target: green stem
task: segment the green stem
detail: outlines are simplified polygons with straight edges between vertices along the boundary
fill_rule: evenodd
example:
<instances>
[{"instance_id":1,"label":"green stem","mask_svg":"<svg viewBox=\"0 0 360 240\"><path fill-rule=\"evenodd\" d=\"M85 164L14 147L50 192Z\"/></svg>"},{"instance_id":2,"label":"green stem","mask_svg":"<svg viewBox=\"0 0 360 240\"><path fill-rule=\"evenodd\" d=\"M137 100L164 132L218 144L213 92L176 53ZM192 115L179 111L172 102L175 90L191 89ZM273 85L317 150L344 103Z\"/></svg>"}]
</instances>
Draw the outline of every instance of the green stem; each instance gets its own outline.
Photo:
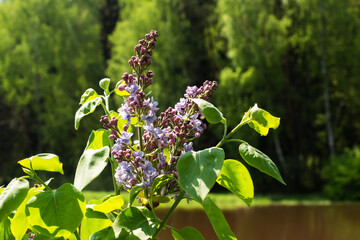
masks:
<instances>
[{"instance_id":1,"label":"green stem","mask_svg":"<svg viewBox=\"0 0 360 240\"><path fill-rule=\"evenodd\" d=\"M248 143L244 141L239 139L231 139L227 140L223 143L225 144L231 142L235 142L246 143Z\"/></svg>"},{"instance_id":2,"label":"green stem","mask_svg":"<svg viewBox=\"0 0 360 240\"><path fill-rule=\"evenodd\" d=\"M117 184L116 182L115 175L116 161L113 155L110 153L110 160L112 176L113 183L115 195L119 195L120 193L120 189ZM106 114L107 115L109 120L111 119L109 109L109 95L106 94L104 98L105 104L101 100L101 104ZM111 150L113 146L113 142L114 141L110 140L110 152Z\"/></svg>"},{"instance_id":3,"label":"green stem","mask_svg":"<svg viewBox=\"0 0 360 240\"><path fill-rule=\"evenodd\" d=\"M117 184L116 182L115 175L115 166L113 158L113 156L111 156L110 160L109 160L111 165L112 177L114 189L115 195L119 195L120 193L120 189Z\"/></svg>"},{"instance_id":4,"label":"green stem","mask_svg":"<svg viewBox=\"0 0 360 240\"><path fill-rule=\"evenodd\" d=\"M250 119L247 120L242 122L237 125L230 133L223 137L223 138L216 146L216 147L220 147L227 142L232 135L244 125L250 122L252 120Z\"/></svg>"},{"instance_id":5,"label":"green stem","mask_svg":"<svg viewBox=\"0 0 360 240\"><path fill-rule=\"evenodd\" d=\"M33 174L32 178L42 184L48 191L52 191L52 189L41 179L37 176L36 172L32 170L32 171L34 175Z\"/></svg>"},{"instance_id":6,"label":"green stem","mask_svg":"<svg viewBox=\"0 0 360 240\"><path fill-rule=\"evenodd\" d=\"M111 117L110 119L110 113L105 104L101 101L101 104L105 112L109 119L110 121ZM106 99L105 102L107 102Z\"/></svg>"},{"instance_id":7,"label":"green stem","mask_svg":"<svg viewBox=\"0 0 360 240\"><path fill-rule=\"evenodd\" d=\"M77 230L75 230L74 232L74 236L75 235L77 240L81 240L80 236Z\"/></svg>"},{"instance_id":8,"label":"green stem","mask_svg":"<svg viewBox=\"0 0 360 240\"><path fill-rule=\"evenodd\" d=\"M160 224L156 231L153 235L152 238L155 238L157 235L162 229L163 228L170 217L180 202L184 197L185 193L185 191L181 191L180 194L174 203L165 217Z\"/></svg>"},{"instance_id":9,"label":"green stem","mask_svg":"<svg viewBox=\"0 0 360 240\"><path fill-rule=\"evenodd\" d=\"M139 142L140 146L140 150L143 151L142 134L141 136L141 127L137 127L138 137Z\"/></svg>"}]
</instances>

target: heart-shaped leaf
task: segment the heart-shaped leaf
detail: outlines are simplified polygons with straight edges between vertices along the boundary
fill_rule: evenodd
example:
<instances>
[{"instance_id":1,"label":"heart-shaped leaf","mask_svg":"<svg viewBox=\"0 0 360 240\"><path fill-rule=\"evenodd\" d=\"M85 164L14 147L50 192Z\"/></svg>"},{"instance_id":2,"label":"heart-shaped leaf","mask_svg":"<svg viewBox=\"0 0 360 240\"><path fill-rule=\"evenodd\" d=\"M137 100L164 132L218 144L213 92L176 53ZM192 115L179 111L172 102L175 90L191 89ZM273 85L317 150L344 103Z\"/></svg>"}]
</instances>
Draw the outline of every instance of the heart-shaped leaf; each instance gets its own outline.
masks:
<instances>
[{"instance_id":1,"label":"heart-shaped leaf","mask_svg":"<svg viewBox=\"0 0 360 240\"><path fill-rule=\"evenodd\" d=\"M110 80L109 78L104 78L99 81L99 86L106 92L110 91L109 90Z\"/></svg>"},{"instance_id":2,"label":"heart-shaped leaf","mask_svg":"<svg viewBox=\"0 0 360 240\"><path fill-rule=\"evenodd\" d=\"M113 222L110 220L108 218L105 214L98 212L96 212L92 209L87 207L86 212L81 224L81 228L80 235L81 239L89 239L91 235L101 230L112 226Z\"/></svg>"},{"instance_id":3,"label":"heart-shaped leaf","mask_svg":"<svg viewBox=\"0 0 360 240\"><path fill-rule=\"evenodd\" d=\"M45 187L39 187L37 188L30 188L25 199L17 209L15 214L12 220L11 221L11 231L14 236L16 240L18 240L22 239L27 230L30 226L29 222L27 220L25 212L25 208L28 201L30 199L34 196L42 192L44 192L43 191Z\"/></svg>"},{"instance_id":4,"label":"heart-shaped leaf","mask_svg":"<svg viewBox=\"0 0 360 240\"><path fill-rule=\"evenodd\" d=\"M251 205L254 194L254 188L253 184L252 179L246 167L240 162L235 160L229 159L230 160L225 160L221 170L220 174L217 180L216 179L217 183L224 187L228 189L236 195L241 199L249 206Z\"/></svg>"},{"instance_id":5,"label":"heart-shaped leaf","mask_svg":"<svg viewBox=\"0 0 360 240\"><path fill-rule=\"evenodd\" d=\"M52 237L61 237L68 238L77 228L80 225L86 210L86 205L85 198L82 193L77 190L72 184L66 183L56 190L43 192L36 195L29 200L26 206L26 213L27 219L33 228L37 231L45 235Z\"/></svg>"},{"instance_id":6,"label":"heart-shaped leaf","mask_svg":"<svg viewBox=\"0 0 360 240\"><path fill-rule=\"evenodd\" d=\"M148 220L137 207L130 207L128 208L127 208L119 214L115 221L113 225L114 233L115 231L115 237L119 237L121 235L125 233L130 233L130 234L135 236L140 239L148 239L155 232L155 228L152 227Z\"/></svg>"},{"instance_id":7,"label":"heart-shaped leaf","mask_svg":"<svg viewBox=\"0 0 360 240\"><path fill-rule=\"evenodd\" d=\"M193 151L188 152L181 156L178 161L177 166L179 183L182 188L186 191L186 193L198 201L201 202L206 196L215 183L216 179L217 179L221 169L225 156L223 149L214 147L213 148L205 149L197 152Z\"/></svg>"}]
</instances>

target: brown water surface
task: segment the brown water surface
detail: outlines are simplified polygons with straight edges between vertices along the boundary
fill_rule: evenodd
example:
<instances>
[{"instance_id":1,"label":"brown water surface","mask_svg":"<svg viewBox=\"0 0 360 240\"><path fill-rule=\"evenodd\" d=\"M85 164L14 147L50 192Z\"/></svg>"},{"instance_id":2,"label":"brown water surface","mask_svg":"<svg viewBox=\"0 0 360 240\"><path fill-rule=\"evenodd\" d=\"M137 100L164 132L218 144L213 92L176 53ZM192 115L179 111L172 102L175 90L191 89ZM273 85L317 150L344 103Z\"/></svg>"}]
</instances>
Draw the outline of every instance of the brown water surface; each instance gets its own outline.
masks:
<instances>
[{"instance_id":1,"label":"brown water surface","mask_svg":"<svg viewBox=\"0 0 360 240\"><path fill-rule=\"evenodd\" d=\"M334 204L325 206L317 205L311 206L307 205L285 206L271 206L244 208L228 211L223 211L225 216L228 221L231 228L239 240L337 240L360 240L360 204ZM188 226L193 226L201 232L206 240L214 240L218 239L215 234L209 221L204 211L198 210L176 210L167 225L172 225L178 229ZM170 231L166 230L159 234L159 239L172 239ZM159 216L164 217L166 212L160 212Z\"/></svg>"}]
</instances>

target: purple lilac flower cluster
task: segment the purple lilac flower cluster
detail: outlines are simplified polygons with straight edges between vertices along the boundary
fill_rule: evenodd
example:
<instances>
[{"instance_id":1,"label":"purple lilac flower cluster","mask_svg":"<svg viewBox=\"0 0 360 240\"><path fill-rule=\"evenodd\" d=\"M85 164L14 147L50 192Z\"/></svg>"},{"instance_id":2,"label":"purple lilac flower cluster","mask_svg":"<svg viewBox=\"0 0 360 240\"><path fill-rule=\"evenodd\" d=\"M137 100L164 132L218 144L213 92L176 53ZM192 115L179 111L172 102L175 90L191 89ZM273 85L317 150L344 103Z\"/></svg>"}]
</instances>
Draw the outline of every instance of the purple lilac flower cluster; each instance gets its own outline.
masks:
<instances>
[{"instance_id":1,"label":"purple lilac flower cluster","mask_svg":"<svg viewBox=\"0 0 360 240\"><path fill-rule=\"evenodd\" d=\"M119 91L125 91L128 93L118 111L119 117L127 122L121 130L117 128L117 122L113 118L110 120L104 115L101 120L105 128L113 130L110 139L115 140L115 143L112 149L112 154L117 160L119 164L115 174L117 184L122 186L126 189L130 189L135 186L150 187L154 179L161 174L172 174L177 179L176 163L181 155L193 149L193 145L192 140L199 137L206 128L206 124L202 122L201 118L203 117L197 106L191 99L196 98L200 98L206 100L213 94L217 87L216 81L205 81L202 87L188 87L184 96L174 108L170 107L164 112L157 116L158 104L153 98L146 98L145 89L152 84L154 74L146 68L151 65L152 51L155 47L156 38L158 35L156 31L152 31L134 47L135 54L128 62L133 71L133 74L124 73L122 77L122 84L118 86ZM174 180L161 192L164 195L178 191L178 187ZM133 141L134 133L128 132L130 124L134 125L137 130L137 140Z\"/></svg>"}]
</instances>

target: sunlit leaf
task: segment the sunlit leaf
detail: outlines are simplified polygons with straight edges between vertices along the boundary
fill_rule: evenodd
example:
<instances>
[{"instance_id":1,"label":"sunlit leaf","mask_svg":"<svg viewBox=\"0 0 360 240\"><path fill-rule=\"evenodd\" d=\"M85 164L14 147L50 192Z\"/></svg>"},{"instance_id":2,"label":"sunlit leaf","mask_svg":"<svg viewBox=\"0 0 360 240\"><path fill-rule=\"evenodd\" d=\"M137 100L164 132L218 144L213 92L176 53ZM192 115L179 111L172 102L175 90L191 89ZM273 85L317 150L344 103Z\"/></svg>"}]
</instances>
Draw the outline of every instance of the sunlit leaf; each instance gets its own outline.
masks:
<instances>
[{"instance_id":1,"label":"sunlit leaf","mask_svg":"<svg viewBox=\"0 0 360 240\"><path fill-rule=\"evenodd\" d=\"M29 182L25 179L14 178L7 186L2 192L0 196L0 223L3 219L7 218L8 214L17 209L24 200L25 199L29 189Z\"/></svg>"},{"instance_id":2,"label":"sunlit leaf","mask_svg":"<svg viewBox=\"0 0 360 240\"><path fill-rule=\"evenodd\" d=\"M115 237L119 237L124 232L130 233L130 234L135 236L140 239L149 239L151 235L155 232L155 228L152 227L147 219L138 208L132 207L128 207L130 208L127 208L119 214L115 221L113 225L113 228L115 233ZM126 239L128 238L123 238Z\"/></svg>"},{"instance_id":3,"label":"sunlit leaf","mask_svg":"<svg viewBox=\"0 0 360 240\"><path fill-rule=\"evenodd\" d=\"M96 107L100 104L102 100L101 97L97 97L93 99L84 103L78 110L75 115L75 124L74 126L76 130L78 130L80 122L81 119L85 116L95 111Z\"/></svg>"},{"instance_id":4,"label":"sunlit leaf","mask_svg":"<svg viewBox=\"0 0 360 240\"><path fill-rule=\"evenodd\" d=\"M99 86L106 92L110 91L109 90L110 80L109 78L104 78L99 81Z\"/></svg>"},{"instance_id":5,"label":"sunlit leaf","mask_svg":"<svg viewBox=\"0 0 360 240\"><path fill-rule=\"evenodd\" d=\"M113 222L112 221L108 219L106 215L100 212L96 212L92 209L87 207L86 212L81 224L80 238L83 239L89 239L92 234L96 233L96 232L106 228L112 226Z\"/></svg>"},{"instance_id":6,"label":"sunlit leaf","mask_svg":"<svg viewBox=\"0 0 360 240\"><path fill-rule=\"evenodd\" d=\"M90 135L88 140L86 149L93 149L95 150L100 149L107 146L110 146L109 133L110 132L104 129L99 129L95 131L93 130Z\"/></svg>"},{"instance_id":7,"label":"sunlit leaf","mask_svg":"<svg viewBox=\"0 0 360 240\"><path fill-rule=\"evenodd\" d=\"M193 227L187 226L180 230L177 230L173 228L171 230L173 236L175 240L188 240L192 239L201 240L205 240L201 233L194 228Z\"/></svg>"},{"instance_id":8,"label":"sunlit leaf","mask_svg":"<svg viewBox=\"0 0 360 240\"><path fill-rule=\"evenodd\" d=\"M190 99L193 101L198 105L199 109L204 115L206 119L209 123L215 124L221 122L224 118L222 113L212 104L202 99Z\"/></svg>"},{"instance_id":9,"label":"sunlit leaf","mask_svg":"<svg viewBox=\"0 0 360 240\"><path fill-rule=\"evenodd\" d=\"M53 237L62 237L67 238L75 231L80 224L85 213L86 207L85 197L72 184L66 183L56 190L43 192L36 195L29 200L26 206L26 215L29 222L34 229L45 235Z\"/></svg>"},{"instance_id":10,"label":"sunlit leaf","mask_svg":"<svg viewBox=\"0 0 360 240\"><path fill-rule=\"evenodd\" d=\"M96 211L104 213L108 213L115 210L119 209L123 206L124 202L123 197L120 195L116 195L118 196L113 196L108 199L100 204L98 205L94 205L93 209Z\"/></svg>"},{"instance_id":11,"label":"sunlit leaf","mask_svg":"<svg viewBox=\"0 0 360 240\"><path fill-rule=\"evenodd\" d=\"M20 165L26 168L34 170L41 170L54 172L58 172L62 174L64 174L63 169L63 164L59 161L59 157L57 155L49 153L43 153L35 155L29 158L24 159L18 162Z\"/></svg>"},{"instance_id":12,"label":"sunlit leaf","mask_svg":"<svg viewBox=\"0 0 360 240\"><path fill-rule=\"evenodd\" d=\"M0 222L0 239L9 240L15 240L15 239L11 232L10 227L11 225L10 220L7 216L1 221Z\"/></svg>"},{"instance_id":13,"label":"sunlit leaf","mask_svg":"<svg viewBox=\"0 0 360 240\"><path fill-rule=\"evenodd\" d=\"M257 149L253 147L246 143L242 143L241 145L240 143L239 150L240 154L245 161L250 165L256 168L260 171L265 173L274 178L285 185L287 184L284 182L278 169L274 162L266 155Z\"/></svg>"},{"instance_id":14,"label":"sunlit leaf","mask_svg":"<svg viewBox=\"0 0 360 240\"><path fill-rule=\"evenodd\" d=\"M222 212L221 211L212 200L208 197L203 201L202 205L214 229L216 234L220 240L229 240L234 239L234 240L238 239L236 237L230 228Z\"/></svg>"},{"instance_id":15,"label":"sunlit leaf","mask_svg":"<svg viewBox=\"0 0 360 240\"><path fill-rule=\"evenodd\" d=\"M81 97L80 102L79 104L82 105L87 102L92 100L98 97L99 97L99 96L94 89L90 88L86 90Z\"/></svg>"},{"instance_id":16,"label":"sunlit leaf","mask_svg":"<svg viewBox=\"0 0 360 240\"><path fill-rule=\"evenodd\" d=\"M275 129L279 126L280 122L280 118L275 117L273 116L268 112L260 108L259 109L256 103L250 110L250 117L251 121L247 124L254 129L263 136L265 136L268 134L269 128L271 128Z\"/></svg>"},{"instance_id":17,"label":"sunlit leaf","mask_svg":"<svg viewBox=\"0 0 360 240\"><path fill-rule=\"evenodd\" d=\"M136 186L134 187L130 190L129 197L129 205L131 206L133 202L136 198L143 188L140 186Z\"/></svg>"},{"instance_id":18,"label":"sunlit leaf","mask_svg":"<svg viewBox=\"0 0 360 240\"><path fill-rule=\"evenodd\" d=\"M116 94L120 96L128 96L131 94L125 90L121 91L118 89L119 86L123 84L126 84L125 81L121 80L123 81L119 81L116 85L115 89L114 89Z\"/></svg>"},{"instance_id":19,"label":"sunlit leaf","mask_svg":"<svg viewBox=\"0 0 360 240\"><path fill-rule=\"evenodd\" d=\"M11 231L14 236L16 240L21 240L26 232L27 230L30 226L29 222L27 220L25 212L25 208L28 201L30 199L34 196L42 192L44 192L43 191L45 187L39 187L37 188L30 188L25 199L17 209L15 214L12 220L11 221Z\"/></svg>"},{"instance_id":20,"label":"sunlit leaf","mask_svg":"<svg viewBox=\"0 0 360 240\"><path fill-rule=\"evenodd\" d=\"M223 149L214 147L213 148L205 149L197 152L193 151L188 152L181 156L178 161L177 165L179 184L186 192L189 195L200 202L204 199L210 190L213 186L220 172L225 156Z\"/></svg>"},{"instance_id":21,"label":"sunlit leaf","mask_svg":"<svg viewBox=\"0 0 360 240\"><path fill-rule=\"evenodd\" d=\"M116 240L115 235L112 227L108 227L108 228L103 229L91 235L90 240Z\"/></svg>"},{"instance_id":22,"label":"sunlit leaf","mask_svg":"<svg viewBox=\"0 0 360 240\"><path fill-rule=\"evenodd\" d=\"M236 195L241 199L249 206L251 205L254 194L254 188L253 184L252 179L246 167L240 162L235 160L229 159L230 160L225 160L218 178L217 183L224 187L228 189Z\"/></svg>"},{"instance_id":23,"label":"sunlit leaf","mask_svg":"<svg viewBox=\"0 0 360 240\"><path fill-rule=\"evenodd\" d=\"M110 151L109 147L102 147L104 148L93 150L95 149L86 149L80 159L76 170L74 182L74 186L81 191L81 190L96 178L104 169L107 165L107 159L109 156Z\"/></svg>"}]
</instances>

